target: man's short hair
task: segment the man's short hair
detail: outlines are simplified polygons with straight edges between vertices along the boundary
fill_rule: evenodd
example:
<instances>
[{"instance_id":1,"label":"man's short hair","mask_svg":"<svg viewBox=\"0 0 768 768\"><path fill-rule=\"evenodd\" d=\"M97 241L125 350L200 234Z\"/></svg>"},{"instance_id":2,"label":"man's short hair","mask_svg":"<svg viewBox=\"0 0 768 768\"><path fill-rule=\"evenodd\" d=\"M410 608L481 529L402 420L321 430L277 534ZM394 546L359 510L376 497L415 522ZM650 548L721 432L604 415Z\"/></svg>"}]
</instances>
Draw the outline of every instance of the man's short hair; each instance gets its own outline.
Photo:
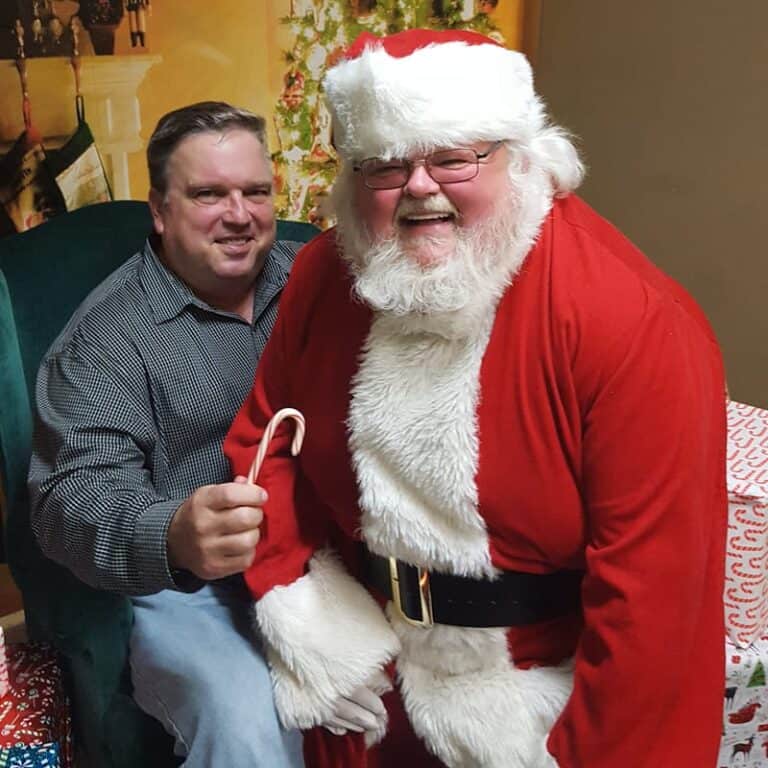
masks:
<instances>
[{"instance_id":1,"label":"man's short hair","mask_svg":"<svg viewBox=\"0 0 768 768\"><path fill-rule=\"evenodd\" d=\"M149 141L147 149L147 160L151 187L164 195L167 187L166 169L169 157L180 142L189 136L205 132L221 133L228 130L241 129L250 132L259 140L267 155L266 124L264 118L248 111L223 102L208 101L197 103L174 110L161 117Z\"/></svg>"}]
</instances>

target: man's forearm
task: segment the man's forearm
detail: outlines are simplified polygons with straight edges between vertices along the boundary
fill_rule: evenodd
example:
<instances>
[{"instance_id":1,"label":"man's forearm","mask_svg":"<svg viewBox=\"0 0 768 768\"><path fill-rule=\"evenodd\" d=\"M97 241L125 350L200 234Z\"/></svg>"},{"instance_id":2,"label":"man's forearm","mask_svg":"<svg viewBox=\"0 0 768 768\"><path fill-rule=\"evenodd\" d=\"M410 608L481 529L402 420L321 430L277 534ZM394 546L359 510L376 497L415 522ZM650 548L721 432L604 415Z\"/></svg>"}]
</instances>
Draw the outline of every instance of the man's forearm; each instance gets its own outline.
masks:
<instances>
[{"instance_id":1,"label":"man's forearm","mask_svg":"<svg viewBox=\"0 0 768 768\"><path fill-rule=\"evenodd\" d=\"M131 595L148 594L177 587L168 564L166 552L166 532L171 518L181 502L177 500L162 500L143 489L132 492L115 489L110 480L78 476L77 480L64 478L57 483L46 481L41 488L40 496L36 498L33 474L31 487L33 494L33 529L42 550L47 556L71 570L78 578L93 587Z\"/></svg>"}]
</instances>

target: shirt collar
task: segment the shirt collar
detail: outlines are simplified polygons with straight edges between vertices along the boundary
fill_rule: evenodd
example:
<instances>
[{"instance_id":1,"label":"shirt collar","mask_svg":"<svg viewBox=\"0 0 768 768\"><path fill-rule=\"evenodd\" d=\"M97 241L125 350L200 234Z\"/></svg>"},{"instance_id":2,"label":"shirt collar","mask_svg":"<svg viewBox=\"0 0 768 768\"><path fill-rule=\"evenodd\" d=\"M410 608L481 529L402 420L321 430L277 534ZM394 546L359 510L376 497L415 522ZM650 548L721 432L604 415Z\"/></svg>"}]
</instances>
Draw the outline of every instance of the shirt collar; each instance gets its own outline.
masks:
<instances>
[{"instance_id":1,"label":"shirt collar","mask_svg":"<svg viewBox=\"0 0 768 768\"><path fill-rule=\"evenodd\" d=\"M149 305L156 324L164 323L176 317L190 307L196 307L206 312L229 317L235 317L232 313L216 309L199 299L180 278L162 263L149 238L145 242L142 254L141 281L149 301ZM255 287L253 321L257 320L277 293L281 291L285 284L290 270L290 259L277 248L273 246L266 258Z\"/></svg>"}]
</instances>

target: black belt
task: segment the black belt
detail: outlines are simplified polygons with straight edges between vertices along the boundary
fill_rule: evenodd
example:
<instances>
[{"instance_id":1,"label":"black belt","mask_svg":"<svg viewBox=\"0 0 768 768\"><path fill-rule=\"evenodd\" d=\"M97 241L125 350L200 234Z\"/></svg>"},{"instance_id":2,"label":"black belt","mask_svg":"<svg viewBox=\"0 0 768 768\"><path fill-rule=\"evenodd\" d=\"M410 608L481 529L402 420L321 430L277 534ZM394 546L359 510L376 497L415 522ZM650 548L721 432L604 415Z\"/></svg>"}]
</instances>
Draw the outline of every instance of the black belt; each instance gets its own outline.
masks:
<instances>
[{"instance_id":1,"label":"black belt","mask_svg":"<svg viewBox=\"0 0 768 768\"><path fill-rule=\"evenodd\" d=\"M582 571L562 570L546 574L538 574L515 571L504 571L494 580L472 578L426 571L393 558L385 558L374 554L363 547L363 580L386 598L392 599L402 616L410 623L425 626L440 624L481 628L517 626L531 624L566 615L579 609Z\"/></svg>"}]
</instances>

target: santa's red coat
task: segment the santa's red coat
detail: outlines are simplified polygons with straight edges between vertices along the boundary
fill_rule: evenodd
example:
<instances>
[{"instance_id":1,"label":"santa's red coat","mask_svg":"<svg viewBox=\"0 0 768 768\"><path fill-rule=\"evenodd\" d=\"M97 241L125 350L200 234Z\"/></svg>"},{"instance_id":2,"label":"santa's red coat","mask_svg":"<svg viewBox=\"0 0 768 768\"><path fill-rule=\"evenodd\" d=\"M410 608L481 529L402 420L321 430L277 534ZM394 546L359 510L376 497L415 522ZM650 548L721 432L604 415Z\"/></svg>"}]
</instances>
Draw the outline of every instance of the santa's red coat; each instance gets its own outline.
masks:
<instances>
[{"instance_id":1,"label":"santa's red coat","mask_svg":"<svg viewBox=\"0 0 768 768\"><path fill-rule=\"evenodd\" d=\"M509 649L516 666L547 665L575 655L574 688L546 743L559 768L702 768L715 764L721 727L724 666L722 593L726 521L724 381L719 351L707 322L691 298L612 227L575 196L556 201L519 275L501 299L482 363L477 418L479 453L477 472L478 511L487 526L489 552L495 567L543 573L562 568L585 569L581 616L508 630ZM299 459L288 457L289 429L279 433L259 480L269 493L262 539L246 579L257 601L277 585L291 585L305 573L309 557L330 536L355 572L352 542L359 539L358 485L350 460L347 423L351 385L371 323L371 311L351 298L351 281L335 247L334 232L326 232L301 251L285 291L275 329L260 364L253 391L237 417L224 446L236 474L246 474L266 422L277 409L291 405L306 414L307 436Z\"/></svg>"}]
</instances>

